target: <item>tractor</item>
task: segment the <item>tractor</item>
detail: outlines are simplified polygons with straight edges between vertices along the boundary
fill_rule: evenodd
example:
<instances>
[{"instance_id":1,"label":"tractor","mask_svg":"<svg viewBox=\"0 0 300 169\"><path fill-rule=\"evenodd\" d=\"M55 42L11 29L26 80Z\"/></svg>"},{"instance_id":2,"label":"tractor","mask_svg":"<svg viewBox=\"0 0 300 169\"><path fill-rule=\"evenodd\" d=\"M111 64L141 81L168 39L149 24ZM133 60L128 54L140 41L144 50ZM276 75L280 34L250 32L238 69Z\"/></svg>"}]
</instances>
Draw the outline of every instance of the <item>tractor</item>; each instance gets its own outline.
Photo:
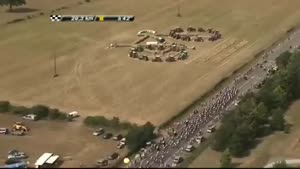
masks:
<instances>
[{"instance_id":1,"label":"tractor","mask_svg":"<svg viewBox=\"0 0 300 169\"><path fill-rule=\"evenodd\" d=\"M167 62L175 62L176 61L174 57L175 56L169 55L166 59Z\"/></svg>"},{"instance_id":2,"label":"tractor","mask_svg":"<svg viewBox=\"0 0 300 169\"><path fill-rule=\"evenodd\" d=\"M188 55L187 51L182 51L184 52L181 52L178 58L180 60L185 60L188 56Z\"/></svg>"},{"instance_id":3,"label":"tractor","mask_svg":"<svg viewBox=\"0 0 300 169\"><path fill-rule=\"evenodd\" d=\"M180 39L181 37L181 40L186 41L191 41L191 37L187 35L181 35Z\"/></svg>"},{"instance_id":4,"label":"tractor","mask_svg":"<svg viewBox=\"0 0 300 169\"><path fill-rule=\"evenodd\" d=\"M187 26L187 31L190 32L195 32L197 29L191 26L189 26L188 28Z\"/></svg>"},{"instance_id":5,"label":"tractor","mask_svg":"<svg viewBox=\"0 0 300 169\"><path fill-rule=\"evenodd\" d=\"M206 32L206 30L204 28L200 27L198 28L198 32Z\"/></svg>"},{"instance_id":6,"label":"tractor","mask_svg":"<svg viewBox=\"0 0 300 169\"><path fill-rule=\"evenodd\" d=\"M198 36L197 35L194 39L195 42L204 42L204 39L202 37Z\"/></svg>"},{"instance_id":7,"label":"tractor","mask_svg":"<svg viewBox=\"0 0 300 169\"><path fill-rule=\"evenodd\" d=\"M139 60L141 60L148 61L149 59L147 55L140 55L138 56Z\"/></svg>"},{"instance_id":8,"label":"tractor","mask_svg":"<svg viewBox=\"0 0 300 169\"><path fill-rule=\"evenodd\" d=\"M158 56L154 56L156 57L152 59L152 62L162 62L162 61L161 57L157 55Z\"/></svg>"},{"instance_id":9,"label":"tractor","mask_svg":"<svg viewBox=\"0 0 300 169\"><path fill-rule=\"evenodd\" d=\"M184 32L184 30L182 28L178 27L174 28L176 29L172 29L176 32L179 33Z\"/></svg>"}]
</instances>

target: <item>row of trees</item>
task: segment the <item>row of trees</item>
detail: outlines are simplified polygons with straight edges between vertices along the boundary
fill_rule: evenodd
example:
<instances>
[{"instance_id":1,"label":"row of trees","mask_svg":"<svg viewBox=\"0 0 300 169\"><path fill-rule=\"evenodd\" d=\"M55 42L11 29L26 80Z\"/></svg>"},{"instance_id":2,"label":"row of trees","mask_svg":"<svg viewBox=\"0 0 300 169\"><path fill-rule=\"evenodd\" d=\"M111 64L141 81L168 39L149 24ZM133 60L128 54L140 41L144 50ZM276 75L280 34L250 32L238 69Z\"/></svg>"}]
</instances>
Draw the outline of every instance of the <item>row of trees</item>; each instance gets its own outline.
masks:
<instances>
[{"instance_id":1,"label":"row of trees","mask_svg":"<svg viewBox=\"0 0 300 169\"><path fill-rule=\"evenodd\" d=\"M84 124L91 127L100 127L98 126L104 127L108 127L116 129L121 129L126 130L133 127L138 127L136 126L138 125L127 122L120 122L119 118L117 117L113 117L112 119L108 119L103 116L87 116L84 120Z\"/></svg>"},{"instance_id":2,"label":"row of trees","mask_svg":"<svg viewBox=\"0 0 300 169\"><path fill-rule=\"evenodd\" d=\"M155 136L154 131L155 127L149 122L141 126L127 122L122 122L116 117L111 118L113 119L108 119L102 116L89 116L84 119L84 124L91 127L107 127L120 130L125 130L127 131L126 138L129 150L134 151L135 151L144 146L147 141L151 140L156 137Z\"/></svg>"},{"instance_id":3,"label":"row of trees","mask_svg":"<svg viewBox=\"0 0 300 169\"><path fill-rule=\"evenodd\" d=\"M0 101L0 113L12 113L17 115L21 115L23 116L29 114L35 114L38 120L39 119L45 119L56 120L54 119L61 120L66 120L68 117L66 113L62 112L57 109L53 109L43 105L37 105L30 108L29 108L22 106L15 106L9 103L11 102L8 101Z\"/></svg>"},{"instance_id":4,"label":"row of trees","mask_svg":"<svg viewBox=\"0 0 300 169\"><path fill-rule=\"evenodd\" d=\"M7 6L9 7L9 11L12 11L13 10L13 6L21 6L26 4L26 0L0 0L0 6Z\"/></svg>"},{"instance_id":5,"label":"row of trees","mask_svg":"<svg viewBox=\"0 0 300 169\"><path fill-rule=\"evenodd\" d=\"M294 100L300 97L300 53L283 52L276 60L276 62L279 67L279 71L273 76L267 79L264 85L258 93L247 93L247 95L242 98L239 106L223 118L221 127L216 133L215 139L211 147L215 150L220 151L228 150L230 154L237 157L245 155L257 142L258 138L262 137L274 131L287 129L284 120L284 113L290 103Z\"/></svg>"}]
</instances>

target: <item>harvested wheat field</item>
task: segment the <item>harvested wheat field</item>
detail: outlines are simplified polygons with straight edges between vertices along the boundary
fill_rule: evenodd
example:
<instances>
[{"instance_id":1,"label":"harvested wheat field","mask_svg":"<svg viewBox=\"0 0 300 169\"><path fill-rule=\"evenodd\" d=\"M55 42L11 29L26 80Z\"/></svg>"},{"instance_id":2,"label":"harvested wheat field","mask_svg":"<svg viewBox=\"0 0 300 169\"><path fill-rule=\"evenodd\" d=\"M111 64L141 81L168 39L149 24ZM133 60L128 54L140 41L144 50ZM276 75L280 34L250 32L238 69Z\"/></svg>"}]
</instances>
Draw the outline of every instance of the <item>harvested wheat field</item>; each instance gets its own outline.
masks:
<instances>
[{"instance_id":1,"label":"harvested wheat field","mask_svg":"<svg viewBox=\"0 0 300 169\"><path fill-rule=\"evenodd\" d=\"M130 23L54 23L49 21L48 15L43 16L1 28L0 37L0 73L1 77L0 86L0 100L8 100L14 103L26 105L44 104L67 111L77 110L83 115L103 115L107 117L117 116L121 119L141 124L150 121L157 125L162 123L179 112L197 98L209 90L223 78L254 57L255 53L266 47L283 35L300 20L300 1L296 0L243 0L188 0L184 1L164 0L141 1L137 0L125 0L121 1L113 0L97 0L60 11L56 14L78 14L136 15L135 21ZM173 63L158 63L137 61L128 57L128 48L107 49L108 45L113 42L130 43L136 40L136 33L141 30L150 29L165 33L177 26L186 27L190 25L197 27L212 28L221 32L224 38L214 43L205 43L198 45L187 60ZM59 77L53 78L53 56L57 55L57 64ZM181 6L180 10L182 17L176 17L178 2Z\"/></svg>"},{"instance_id":2,"label":"harvested wheat field","mask_svg":"<svg viewBox=\"0 0 300 169\"><path fill-rule=\"evenodd\" d=\"M81 0L42 0L44 1L36 0L26 0L26 6L24 6L13 8L13 11L9 12L6 11L8 11L8 7L1 7L0 5L0 24L3 24L14 19L25 17L29 15L40 15L40 13L52 12L51 11L59 8L77 6L80 1Z\"/></svg>"}]
</instances>

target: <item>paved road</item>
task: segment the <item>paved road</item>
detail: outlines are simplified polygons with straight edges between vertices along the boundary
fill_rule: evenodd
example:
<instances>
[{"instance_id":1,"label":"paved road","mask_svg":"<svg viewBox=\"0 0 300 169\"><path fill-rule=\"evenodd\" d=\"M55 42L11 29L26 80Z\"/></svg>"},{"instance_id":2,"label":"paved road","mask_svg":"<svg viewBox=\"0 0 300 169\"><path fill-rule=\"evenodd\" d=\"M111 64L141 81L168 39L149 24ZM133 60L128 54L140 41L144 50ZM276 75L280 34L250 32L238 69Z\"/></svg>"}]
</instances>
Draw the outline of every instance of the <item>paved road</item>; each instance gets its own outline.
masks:
<instances>
[{"instance_id":1,"label":"paved road","mask_svg":"<svg viewBox=\"0 0 300 169\"><path fill-rule=\"evenodd\" d=\"M174 157L175 156L185 157L189 154L184 152L185 147L189 144L193 144L196 147L200 145L194 143L195 137L201 135L208 137L210 134L206 132L209 125L216 124L222 115L229 110L235 108L235 102L238 102L238 96L241 96L247 93L247 91L255 91L254 86L259 83L268 76L266 70L271 69L275 66L275 59L283 52L287 50L291 50L289 46L295 46L300 44L300 30L297 30L292 34L285 40L271 50L265 53L263 57L259 58L248 70L244 70L240 75L236 75L232 81L229 85L223 88L233 88L238 89L238 93L225 101L224 106L216 111L209 109L209 113L212 113L207 118L205 115L205 120L200 122L202 124L189 124L193 127L187 127L183 125L186 122L193 120L193 115L195 114L195 110L203 110L203 104L195 106L194 109L187 112L187 116L179 121L175 122L170 126L180 132L186 132L180 136L180 140L178 137L163 136L159 139L165 138L162 142L154 145L158 149L151 147L146 147L144 152L138 153L144 156L138 159L132 160L128 167L152 168L155 167L167 167L172 166ZM206 102L204 105L208 105L213 104L213 99L217 100L220 94L221 89L215 92L211 97L208 97ZM162 131L162 133L167 133L167 131ZM243 79L246 75L247 80ZM191 129L190 134L187 130ZM185 137L183 140L181 136ZM166 144L173 144L171 145L164 145ZM198 131L194 131L195 128ZM179 140L178 143L175 142Z\"/></svg>"},{"instance_id":2,"label":"paved road","mask_svg":"<svg viewBox=\"0 0 300 169\"><path fill-rule=\"evenodd\" d=\"M289 165L300 164L300 159L286 159L288 160L283 160ZM278 162L281 162L279 161L274 161L276 162L272 162L263 167L266 168L273 168L273 165Z\"/></svg>"}]
</instances>

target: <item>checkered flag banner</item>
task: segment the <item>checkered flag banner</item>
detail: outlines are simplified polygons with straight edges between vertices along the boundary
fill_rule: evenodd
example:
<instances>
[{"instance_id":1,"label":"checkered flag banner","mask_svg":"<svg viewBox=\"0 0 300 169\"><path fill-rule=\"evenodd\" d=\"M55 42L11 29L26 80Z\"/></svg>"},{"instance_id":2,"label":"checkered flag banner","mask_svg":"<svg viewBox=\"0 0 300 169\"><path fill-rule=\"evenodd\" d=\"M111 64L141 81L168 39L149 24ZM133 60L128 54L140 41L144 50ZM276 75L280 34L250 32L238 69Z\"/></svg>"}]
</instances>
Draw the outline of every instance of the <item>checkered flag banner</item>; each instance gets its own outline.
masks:
<instances>
[{"instance_id":1,"label":"checkered flag banner","mask_svg":"<svg viewBox=\"0 0 300 169\"><path fill-rule=\"evenodd\" d=\"M53 22L57 22L61 21L62 17L61 15L50 15L50 20Z\"/></svg>"}]
</instances>

